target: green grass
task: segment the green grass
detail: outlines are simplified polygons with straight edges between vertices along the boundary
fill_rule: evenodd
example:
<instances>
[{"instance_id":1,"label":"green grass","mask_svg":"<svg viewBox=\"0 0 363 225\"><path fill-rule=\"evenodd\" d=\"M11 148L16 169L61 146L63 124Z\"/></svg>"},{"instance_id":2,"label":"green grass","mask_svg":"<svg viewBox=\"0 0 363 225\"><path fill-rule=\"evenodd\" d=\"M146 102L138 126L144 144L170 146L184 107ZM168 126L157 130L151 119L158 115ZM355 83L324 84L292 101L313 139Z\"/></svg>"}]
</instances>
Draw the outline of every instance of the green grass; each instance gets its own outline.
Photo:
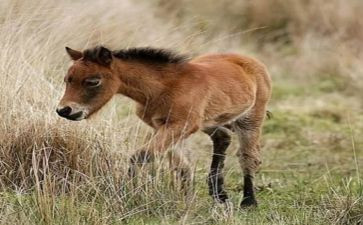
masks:
<instances>
[{"instance_id":1,"label":"green grass","mask_svg":"<svg viewBox=\"0 0 363 225\"><path fill-rule=\"evenodd\" d=\"M313 167L307 167L303 169L293 169L282 171L262 171L257 178L259 206L255 209L245 210L240 210L236 207L240 200L240 175L231 173L227 177L228 183L227 187L234 205L233 212L227 212L224 207L213 205L206 192L206 187L201 176L197 178L196 195L190 205L184 201L182 196L168 188L160 189L156 199L151 198L135 200L131 203L127 203L115 200L116 196L110 196L106 193L102 192L91 194L94 190L89 186L89 194L85 191L74 195L64 194L57 196L50 196L33 192L26 194L19 194L12 192L1 193L2 224L11 224L16 221L21 221L25 224L164 224L176 224L183 221L189 224L223 224L227 222L231 224L336 224L358 224L358 221L362 222L363 213L363 187L353 173L338 170L338 168L327 168L319 170ZM146 195L140 193L140 196L129 196L135 198Z\"/></svg>"}]
</instances>

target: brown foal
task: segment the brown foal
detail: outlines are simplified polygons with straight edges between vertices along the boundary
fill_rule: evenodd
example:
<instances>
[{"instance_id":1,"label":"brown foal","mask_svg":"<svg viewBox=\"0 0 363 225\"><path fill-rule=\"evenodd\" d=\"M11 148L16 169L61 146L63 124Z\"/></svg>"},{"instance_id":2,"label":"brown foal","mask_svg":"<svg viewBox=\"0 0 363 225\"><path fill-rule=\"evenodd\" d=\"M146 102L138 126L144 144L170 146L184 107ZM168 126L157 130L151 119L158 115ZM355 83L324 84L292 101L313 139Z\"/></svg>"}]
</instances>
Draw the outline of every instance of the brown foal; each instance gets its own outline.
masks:
<instances>
[{"instance_id":1,"label":"brown foal","mask_svg":"<svg viewBox=\"0 0 363 225\"><path fill-rule=\"evenodd\" d=\"M225 202L228 198L227 194L224 189L222 172L226 150L230 143L229 129L238 135L240 144L239 155L240 164L244 173L244 197L241 203L241 207L256 205L253 183L253 178L261 163L260 158L260 138L262 125L266 114L266 107L271 95L271 82L268 72L263 64L252 58L236 54L210 54L190 59L183 57L162 49L144 48L135 48L116 51L111 51L103 46L99 46L82 52L66 48L68 54L74 62L65 77L66 88L65 93L57 109L57 113L61 116L71 120L79 120L86 119L99 109L116 94L122 94L134 100L137 105L137 116L156 131L147 147L140 148L131 159L132 165L148 162L167 151L168 147L176 144L199 130L203 131L210 136L213 142L213 155L208 181L210 195L218 202ZM188 171L188 163L184 157L173 154L174 163L180 168Z\"/></svg>"}]
</instances>

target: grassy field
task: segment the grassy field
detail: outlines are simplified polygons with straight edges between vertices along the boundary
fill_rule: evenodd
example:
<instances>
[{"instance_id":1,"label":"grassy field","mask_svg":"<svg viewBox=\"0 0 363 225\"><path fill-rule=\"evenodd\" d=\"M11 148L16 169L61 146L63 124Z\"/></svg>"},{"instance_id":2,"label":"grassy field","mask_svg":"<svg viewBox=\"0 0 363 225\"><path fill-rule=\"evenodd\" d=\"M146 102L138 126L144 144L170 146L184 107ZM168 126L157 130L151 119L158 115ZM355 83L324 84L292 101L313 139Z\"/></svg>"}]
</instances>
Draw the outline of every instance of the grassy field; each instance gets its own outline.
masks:
<instances>
[{"instance_id":1,"label":"grassy field","mask_svg":"<svg viewBox=\"0 0 363 225\"><path fill-rule=\"evenodd\" d=\"M172 0L74 1L37 0L31 1L1 0L0 8L0 224L224 224L363 224L363 93L363 20L359 17L363 11L363 2L359 0L315 0L278 0L242 1L233 0L213 1ZM240 210L237 206L241 199L242 177L236 156L237 146L236 136L228 150L225 174L227 190L231 196L230 210L215 204L208 195L206 179L211 158L211 143L206 135L197 133L183 147L194 160L193 194L187 198L181 192L172 174L168 173L167 165L155 165L159 170L154 174L141 174L136 185L126 177L128 157L146 140L150 130L134 116L134 104L123 96L117 96L97 115L89 120L76 123L59 118L54 111L64 90L63 78L70 62L64 50L65 46L82 49L103 43L112 49L140 46L166 47L191 56L209 52L235 52L254 56L264 62L270 70L273 82L273 96L268 109L274 116L265 123L262 144L262 167L256 178L258 209Z\"/></svg>"}]
</instances>

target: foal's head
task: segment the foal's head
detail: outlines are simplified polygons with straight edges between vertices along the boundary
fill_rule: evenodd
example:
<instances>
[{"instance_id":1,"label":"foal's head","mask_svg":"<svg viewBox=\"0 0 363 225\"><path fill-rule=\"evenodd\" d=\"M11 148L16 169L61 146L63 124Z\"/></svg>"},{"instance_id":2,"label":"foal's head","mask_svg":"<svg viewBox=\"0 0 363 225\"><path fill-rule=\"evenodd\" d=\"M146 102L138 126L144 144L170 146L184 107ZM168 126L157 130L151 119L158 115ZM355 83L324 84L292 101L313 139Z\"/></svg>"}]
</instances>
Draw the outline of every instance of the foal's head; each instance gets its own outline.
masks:
<instances>
[{"instance_id":1,"label":"foal's head","mask_svg":"<svg viewBox=\"0 0 363 225\"><path fill-rule=\"evenodd\" d=\"M118 77L113 74L111 67L113 57L111 51L103 47L100 47L82 52L71 49L66 46L66 51L73 61L73 65L69 69L64 79L66 86L65 93L58 106L57 111L58 114L63 117L72 120L80 120L85 119L98 110L117 92L120 84Z\"/></svg>"}]
</instances>

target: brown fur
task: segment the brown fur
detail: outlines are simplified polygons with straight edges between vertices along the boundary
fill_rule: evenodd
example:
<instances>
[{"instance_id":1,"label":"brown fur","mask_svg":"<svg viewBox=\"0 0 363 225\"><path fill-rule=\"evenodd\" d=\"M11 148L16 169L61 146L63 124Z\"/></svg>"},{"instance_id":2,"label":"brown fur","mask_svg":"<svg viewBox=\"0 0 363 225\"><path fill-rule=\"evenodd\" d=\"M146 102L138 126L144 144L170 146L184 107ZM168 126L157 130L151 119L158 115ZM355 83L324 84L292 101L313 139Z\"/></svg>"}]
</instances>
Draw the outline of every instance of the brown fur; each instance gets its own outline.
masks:
<instances>
[{"instance_id":1,"label":"brown fur","mask_svg":"<svg viewBox=\"0 0 363 225\"><path fill-rule=\"evenodd\" d=\"M150 156L154 156L164 153L171 146L199 130L205 130L225 126L231 127L238 134L241 145L239 153L242 168L245 174L253 177L260 164L260 156L259 141L262 124L266 114L266 107L271 95L271 81L265 66L255 59L237 54L210 54L201 56L188 61L159 60L138 60L137 54L132 57L112 55L110 62L102 59L103 55L108 55L99 50L94 50L95 60L90 60L78 51L66 49L74 62L65 79L72 77L72 83L67 82L66 92L62 100L63 105L70 101L91 105L91 114L99 109L115 94L121 94L129 97L137 102L137 116L150 126L155 129L155 134L147 148L143 147L136 153L140 155L147 151ZM91 99L86 96L93 96L82 85L82 80L93 75L102 76L102 87ZM85 54L90 54L88 49Z\"/></svg>"}]
</instances>

